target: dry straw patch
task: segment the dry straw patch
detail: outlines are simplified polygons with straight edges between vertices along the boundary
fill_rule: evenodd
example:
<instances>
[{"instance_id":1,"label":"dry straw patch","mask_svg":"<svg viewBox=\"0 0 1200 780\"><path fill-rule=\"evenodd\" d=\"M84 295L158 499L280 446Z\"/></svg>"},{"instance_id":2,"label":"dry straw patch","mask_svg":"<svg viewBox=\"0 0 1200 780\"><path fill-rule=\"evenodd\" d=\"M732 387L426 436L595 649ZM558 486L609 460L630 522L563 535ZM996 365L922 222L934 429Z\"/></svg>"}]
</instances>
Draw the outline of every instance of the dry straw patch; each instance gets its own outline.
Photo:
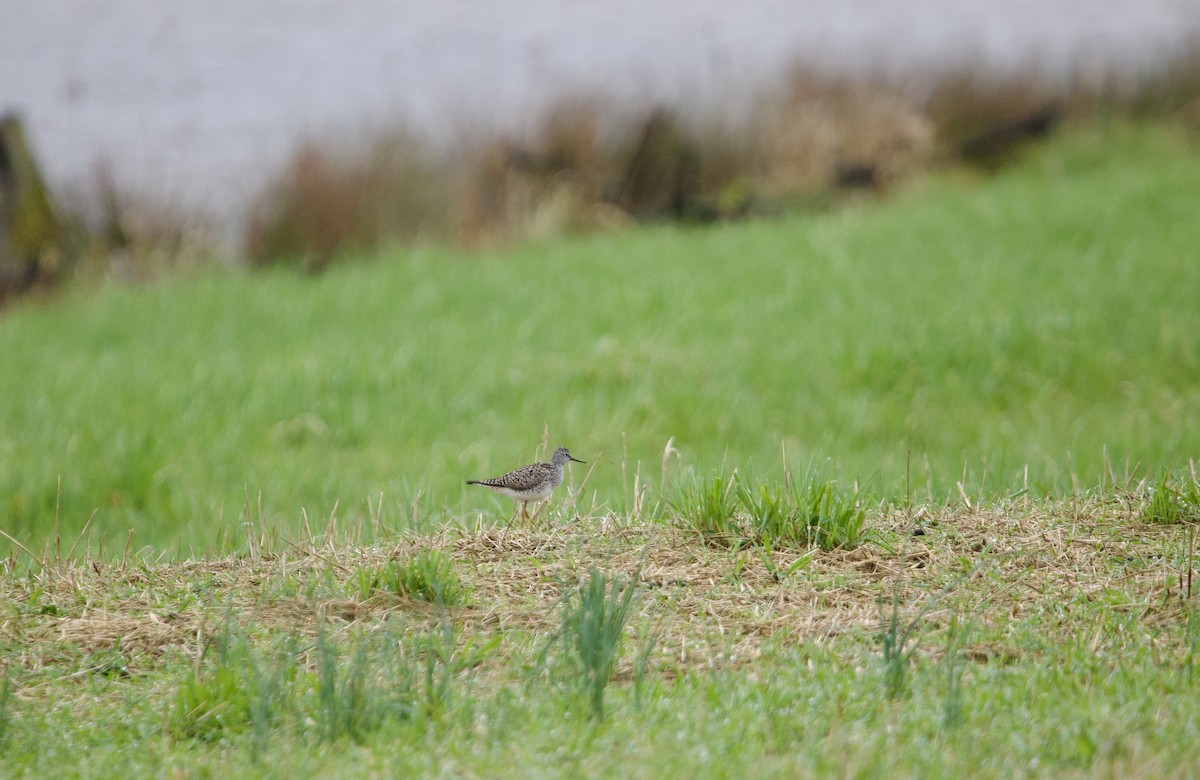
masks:
<instances>
[{"instance_id":1,"label":"dry straw patch","mask_svg":"<svg viewBox=\"0 0 1200 780\"><path fill-rule=\"evenodd\" d=\"M663 674L752 662L773 646L877 635L897 596L908 620L923 610L922 624L934 632L956 613L984 628L988 638L965 651L974 660L1011 659L1029 651L1005 642L1006 628L1037 618L1038 631L1071 636L1095 631L1089 604L1098 601L1150 628L1182 619L1190 564L1188 531L1182 526L1143 525L1121 504L1061 504L920 510L878 514L868 520L876 540L852 551L765 551L707 546L690 531L655 523L634 525L614 516L577 518L572 523L542 528L447 528L434 535L408 535L366 548L317 541L251 557L120 565L77 561L26 575L13 572L13 561L0 581L0 596L7 605L0 631L9 664L35 671L52 665L92 669L91 653L119 653L126 674L152 668L164 656L189 658L231 618L249 631L314 636L319 625L370 630L392 617L425 625L439 614L435 604L385 593L363 595L346 586L356 570L409 559L421 550L437 549L451 556L458 576L473 594L470 605L452 607L448 613L465 635L499 633L505 644L530 642L558 630L561 602L592 566L639 581L636 626L649 627L658 635L656 666ZM297 593L280 593L283 581L292 581Z\"/></svg>"}]
</instances>

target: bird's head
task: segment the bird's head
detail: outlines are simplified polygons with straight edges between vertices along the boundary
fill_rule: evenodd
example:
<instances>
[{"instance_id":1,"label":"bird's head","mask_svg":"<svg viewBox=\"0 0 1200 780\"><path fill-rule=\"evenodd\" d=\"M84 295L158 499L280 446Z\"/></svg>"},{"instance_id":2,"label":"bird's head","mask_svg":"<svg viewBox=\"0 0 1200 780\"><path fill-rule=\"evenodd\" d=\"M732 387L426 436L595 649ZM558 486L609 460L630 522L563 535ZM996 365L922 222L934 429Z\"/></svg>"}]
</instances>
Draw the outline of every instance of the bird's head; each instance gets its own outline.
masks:
<instances>
[{"instance_id":1,"label":"bird's head","mask_svg":"<svg viewBox=\"0 0 1200 780\"><path fill-rule=\"evenodd\" d=\"M557 466L562 466L568 461L572 461L582 463L586 463L572 456L566 447L559 447L554 450L552 457L552 463Z\"/></svg>"}]
</instances>

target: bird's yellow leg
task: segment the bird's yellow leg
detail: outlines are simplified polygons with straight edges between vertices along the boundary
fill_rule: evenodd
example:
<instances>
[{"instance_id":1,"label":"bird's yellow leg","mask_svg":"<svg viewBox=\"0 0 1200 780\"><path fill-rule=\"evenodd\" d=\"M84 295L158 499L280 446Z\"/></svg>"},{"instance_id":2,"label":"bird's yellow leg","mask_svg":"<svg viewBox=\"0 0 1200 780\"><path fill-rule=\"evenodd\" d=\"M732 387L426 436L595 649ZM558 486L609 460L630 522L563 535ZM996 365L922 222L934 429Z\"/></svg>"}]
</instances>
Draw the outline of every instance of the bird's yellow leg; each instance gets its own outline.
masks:
<instances>
[{"instance_id":1,"label":"bird's yellow leg","mask_svg":"<svg viewBox=\"0 0 1200 780\"><path fill-rule=\"evenodd\" d=\"M545 506L549 504L549 498L544 501L538 502L536 506L532 517L531 518L531 522L537 517Z\"/></svg>"}]
</instances>

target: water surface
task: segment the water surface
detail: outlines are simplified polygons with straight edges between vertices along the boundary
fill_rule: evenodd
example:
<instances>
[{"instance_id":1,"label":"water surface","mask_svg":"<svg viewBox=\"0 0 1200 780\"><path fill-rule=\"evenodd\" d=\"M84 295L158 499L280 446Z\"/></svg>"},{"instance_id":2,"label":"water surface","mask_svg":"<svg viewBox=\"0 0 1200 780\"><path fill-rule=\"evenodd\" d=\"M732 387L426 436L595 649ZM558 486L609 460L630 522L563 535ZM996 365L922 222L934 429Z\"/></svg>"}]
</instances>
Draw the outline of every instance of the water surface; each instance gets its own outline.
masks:
<instances>
[{"instance_id":1,"label":"water surface","mask_svg":"<svg viewBox=\"0 0 1200 780\"><path fill-rule=\"evenodd\" d=\"M98 165L108 165L122 186L189 205L209 207L229 220L301 136L398 118L428 128L445 128L448 117L469 117L503 127L518 126L563 92L594 91L673 100L735 100L800 61L849 72L912 71L966 62L993 69L1034 68L1056 76L1081 68L1135 72L1181 46L1200 29L1198 0L815 0L803 2L776 0L661 0L651 3L629 0L253 0L45 0L9 10L0 58L0 108L21 110L40 158L55 187L88 185Z\"/></svg>"}]
</instances>

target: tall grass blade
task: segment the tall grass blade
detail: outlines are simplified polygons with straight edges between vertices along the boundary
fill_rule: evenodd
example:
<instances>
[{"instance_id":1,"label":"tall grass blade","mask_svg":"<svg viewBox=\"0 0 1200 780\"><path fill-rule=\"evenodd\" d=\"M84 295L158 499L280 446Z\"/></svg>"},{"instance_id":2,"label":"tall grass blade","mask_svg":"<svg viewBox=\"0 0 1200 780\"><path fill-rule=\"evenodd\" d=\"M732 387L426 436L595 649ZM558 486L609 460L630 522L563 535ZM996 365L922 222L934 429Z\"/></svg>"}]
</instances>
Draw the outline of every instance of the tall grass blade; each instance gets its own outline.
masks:
<instances>
[{"instance_id":1,"label":"tall grass blade","mask_svg":"<svg viewBox=\"0 0 1200 780\"><path fill-rule=\"evenodd\" d=\"M583 687L588 696L592 715L599 720L604 718L604 694L619 656L625 626L632 611L635 593L635 582L631 579L624 582L611 578L600 570L592 568L587 579L567 605L563 621L563 634L573 651L582 673Z\"/></svg>"}]
</instances>

